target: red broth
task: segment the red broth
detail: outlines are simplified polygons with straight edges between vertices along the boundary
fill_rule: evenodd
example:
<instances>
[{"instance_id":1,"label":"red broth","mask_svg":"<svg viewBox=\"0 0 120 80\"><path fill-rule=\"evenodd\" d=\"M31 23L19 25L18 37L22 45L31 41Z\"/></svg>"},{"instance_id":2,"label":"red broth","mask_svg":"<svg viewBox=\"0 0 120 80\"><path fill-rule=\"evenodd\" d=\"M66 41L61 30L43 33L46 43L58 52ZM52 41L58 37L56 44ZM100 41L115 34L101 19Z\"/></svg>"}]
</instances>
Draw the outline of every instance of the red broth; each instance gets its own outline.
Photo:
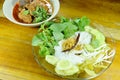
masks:
<instances>
[{"instance_id":1,"label":"red broth","mask_svg":"<svg viewBox=\"0 0 120 80\"><path fill-rule=\"evenodd\" d=\"M20 11L19 10L19 6L20 8L19 2L17 2L14 7L13 10L13 16L16 21L23 23L25 23L25 22L18 17L18 15ZM51 10L52 12L49 13L52 13L53 11L53 5L48 1L48 2L52 7L52 9L48 9ZM44 1L43 3L45 3ZM28 23L26 23L26 24L27 24Z\"/></svg>"},{"instance_id":2,"label":"red broth","mask_svg":"<svg viewBox=\"0 0 120 80\"><path fill-rule=\"evenodd\" d=\"M19 22L24 23L21 19L20 20L18 16L19 12L19 3L16 3L13 9L13 16L15 20Z\"/></svg>"}]
</instances>

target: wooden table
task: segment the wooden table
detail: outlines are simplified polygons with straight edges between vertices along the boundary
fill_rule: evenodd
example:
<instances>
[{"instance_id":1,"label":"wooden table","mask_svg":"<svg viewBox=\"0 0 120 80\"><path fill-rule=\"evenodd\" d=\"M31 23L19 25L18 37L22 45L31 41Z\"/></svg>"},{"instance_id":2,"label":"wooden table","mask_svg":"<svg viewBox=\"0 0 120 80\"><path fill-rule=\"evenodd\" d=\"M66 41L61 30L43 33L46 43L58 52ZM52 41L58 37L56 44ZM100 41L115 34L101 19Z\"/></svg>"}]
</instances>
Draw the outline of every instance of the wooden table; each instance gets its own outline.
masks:
<instances>
[{"instance_id":1,"label":"wooden table","mask_svg":"<svg viewBox=\"0 0 120 80\"><path fill-rule=\"evenodd\" d=\"M31 41L33 36L37 33L38 28L24 27L13 23L8 20L3 16L2 11L2 5L4 0L0 0L0 43L0 80L64 80L60 78L52 75L43 70L36 62L33 56L32 51ZM116 55L112 65L110 67L105 73L98 77L93 80L119 80L120 74L120 53L119 55L120 49L120 0L60 0L61 6L59 13L57 16L61 16L70 17L72 18L84 16L84 15L90 18L92 22L96 22L100 24L104 25L105 28L111 33L113 37L116 41ZM108 37L107 33L106 36Z\"/></svg>"}]
</instances>

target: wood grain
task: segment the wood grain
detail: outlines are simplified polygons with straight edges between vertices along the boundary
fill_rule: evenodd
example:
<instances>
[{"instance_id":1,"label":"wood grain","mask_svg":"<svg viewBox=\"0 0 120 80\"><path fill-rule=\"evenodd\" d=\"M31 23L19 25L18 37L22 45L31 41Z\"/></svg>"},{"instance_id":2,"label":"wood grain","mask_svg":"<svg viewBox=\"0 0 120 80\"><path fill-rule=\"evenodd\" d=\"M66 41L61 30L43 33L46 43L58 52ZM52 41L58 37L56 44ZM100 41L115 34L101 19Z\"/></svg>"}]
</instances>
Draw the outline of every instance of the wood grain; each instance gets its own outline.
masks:
<instances>
[{"instance_id":1,"label":"wood grain","mask_svg":"<svg viewBox=\"0 0 120 80\"><path fill-rule=\"evenodd\" d=\"M0 17L0 79L3 80L63 80L63 79L56 76L54 76L48 73L37 64L32 53L32 49L31 42L32 38L37 32L38 28L22 27L24 26L17 25L7 20L6 18ZM103 25L100 27L105 27L105 29L111 33L113 37L116 41L116 55L112 65L110 67L105 73L98 77L93 80L119 80L120 72L120 67L119 69L120 63L120 58L119 60L120 53L119 55L120 49L120 36L119 38L120 32L120 1L118 0L60 0L61 6L59 13L57 16L63 16L71 18L86 16L90 18L92 23L97 23ZM0 7L2 11L2 5L4 0L1 0L0 3ZM105 35L108 37L109 37L107 34Z\"/></svg>"}]
</instances>

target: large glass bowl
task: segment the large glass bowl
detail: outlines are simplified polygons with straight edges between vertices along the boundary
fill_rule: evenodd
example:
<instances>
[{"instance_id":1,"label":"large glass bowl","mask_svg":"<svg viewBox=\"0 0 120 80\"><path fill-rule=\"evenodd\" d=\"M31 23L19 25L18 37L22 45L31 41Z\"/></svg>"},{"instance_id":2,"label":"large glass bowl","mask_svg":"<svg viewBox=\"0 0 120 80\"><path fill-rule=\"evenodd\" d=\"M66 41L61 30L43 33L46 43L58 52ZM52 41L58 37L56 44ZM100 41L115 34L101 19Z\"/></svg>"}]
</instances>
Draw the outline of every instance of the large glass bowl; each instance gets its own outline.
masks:
<instances>
[{"instance_id":1,"label":"large glass bowl","mask_svg":"<svg viewBox=\"0 0 120 80\"><path fill-rule=\"evenodd\" d=\"M39 52L39 47L33 47L33 53L36 60L39 65L43 67L46 71L53 74L65 79L76 80L87 80L92 79L98 76L99 76L107 70L110 66L112 64L115 54L114 55L114 56L109 59L110 62L111 60L111 63L107 64L105 64L107 67L103 69L96 70L97 75L93 76L90 76L83 72L84 73L77 74L70 76L62 76L58 75L55 71L55 66L52 65L47 62L44 57L41 57L38 52ZM110 45L114 51L116 51L115 46L115 42L113 38L112 37L111 33L105 30L107 29L103 26L99 24L95 23L93 24L92 25L92 26L100 31L104 34L106 38L106 41L109 45L110 43Z\"/></svg>"}]
</instances>

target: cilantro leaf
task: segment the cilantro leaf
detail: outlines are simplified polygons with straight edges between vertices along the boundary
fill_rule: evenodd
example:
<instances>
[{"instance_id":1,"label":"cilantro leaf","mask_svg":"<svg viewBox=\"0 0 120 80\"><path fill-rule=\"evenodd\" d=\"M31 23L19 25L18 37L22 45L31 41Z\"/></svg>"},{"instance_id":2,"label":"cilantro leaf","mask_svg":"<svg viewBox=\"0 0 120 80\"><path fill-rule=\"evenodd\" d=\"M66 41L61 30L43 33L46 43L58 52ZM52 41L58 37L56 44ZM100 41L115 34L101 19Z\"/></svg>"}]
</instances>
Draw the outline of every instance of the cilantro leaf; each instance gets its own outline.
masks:
<instances>
[{"instance_id":1,"label":"cilantro leaf","mask_svg":"<svg viewBox=\"0 0 120 80\"><path fill-rule=\"evenodd\" d=\"M36 23L44 20L48 18L49 16L50 18L50 15L43 7L37 6L35 10L36 11L32 11L32 15L34 18L33 23Z\"/></svg>"},{"instance_id":2,"label":"cilantro leaf","mask_svg":"<svg viewBox=\"0 0 120 80\"><path fill-rule=\"evenodd\" d=\"M73 35L77 30L77 26L76 26L70 22L66 22L62 23L56 23L50 26L50 28L53 32L53 34L54 38L58 41L63 39L64 37L67 38Z\"/></svg>"},{"instance_id":3,"label":"cilantro leaf","mask_svg":"<svg viewBox=\"0 0 120 80\"><path fill-rule=\"evenodd\" d=\"M76 26L70 22L66 22L62 25L66 26L66 27L63 32L64 32L65 39L66 38L67 38L73 35L77 30L77 26Z\"/></svg>"},{"instance_id":4,"label":"cilantro leaf","mask_svg":"<svg viewBox=\"0 0 120 80\"><path fill-rule=\"evenodd\" d=\"M63 31L66 27L64 24L60 23L53 23L55 24L51 25L49 29L50 29L54 32L59 32Z\"/></svg>"},{"instance_id":5,"label":"cilantro leaf","mask_svg":"<svg viewBox=\"0 0 120 80\"><path fill-rule=\"evenodd\" d=\"M23 13L25 15L27 15L31 12L28 10L24 10Z\"/></svg>"},{"instance_id":6,"label":"cilantro leaf","mask_svg":"<svg viewBox=\"0 0 120 80\"><path fill-rule=\"evenodd\" d=\"M64 38L64 34L62 32L66 27L64 24L60 23L55 23L48 28L51 30L52 30L53 35L56 41L59 41L63 39Z\"/></svg>"},{"instance_id":7,"label":"cilantro leaf","mask_svg":"<svg viewBox=\"0 0 120 80\"><path fill-rule=\"evenodd\" d=\"M75 23L78 27L80 31L85 31L85 26L86 26L90 24L90 20L85 16L83 16L83 17L75 19L74 21Z\"/></svg>"},{"instance_id":8,"label":"cilantro leaf","mask_svg":"<svg viewBox=\"0 0 120 80\"><path fill-rule=\"evenodd\" d=\"M63 39L64 37L64 35L60 32L53 32L53 37L54 35L55 40L59 41Z\"/></svg>"},{"instance_id":9,"label":"cilantro leaf","mask_svg":"<svg viewBox=\"0 0 120 80\"><path fill-rule=\"evenodd\" d=\"M42 57L43 57L50 54L50 53L48 48L44 46L40 46L39 53Z\"/></svg>"},{"instance_id":10,"label":"cilantro leaf","mask_svg":"<svg viewBox=\"0 0 120 80\"><path fill-rule=\"evenodd\" d=\"M67 18L66 18L62 16L61 18L60 16L60 21L61 23L68 22L71 20Z\"/></svg>"},{"instance_id":11,"label":"cilantro leaf","mask_svg":"<svg viewBox=\"0 0 120 80\"><path fill-rule=\"evenodd\" d=\"M37 45L42 44L40 37L40 34L38 34L34 36L32 40L32 46L39 46Z\"/></svg>"}]
</instances>

